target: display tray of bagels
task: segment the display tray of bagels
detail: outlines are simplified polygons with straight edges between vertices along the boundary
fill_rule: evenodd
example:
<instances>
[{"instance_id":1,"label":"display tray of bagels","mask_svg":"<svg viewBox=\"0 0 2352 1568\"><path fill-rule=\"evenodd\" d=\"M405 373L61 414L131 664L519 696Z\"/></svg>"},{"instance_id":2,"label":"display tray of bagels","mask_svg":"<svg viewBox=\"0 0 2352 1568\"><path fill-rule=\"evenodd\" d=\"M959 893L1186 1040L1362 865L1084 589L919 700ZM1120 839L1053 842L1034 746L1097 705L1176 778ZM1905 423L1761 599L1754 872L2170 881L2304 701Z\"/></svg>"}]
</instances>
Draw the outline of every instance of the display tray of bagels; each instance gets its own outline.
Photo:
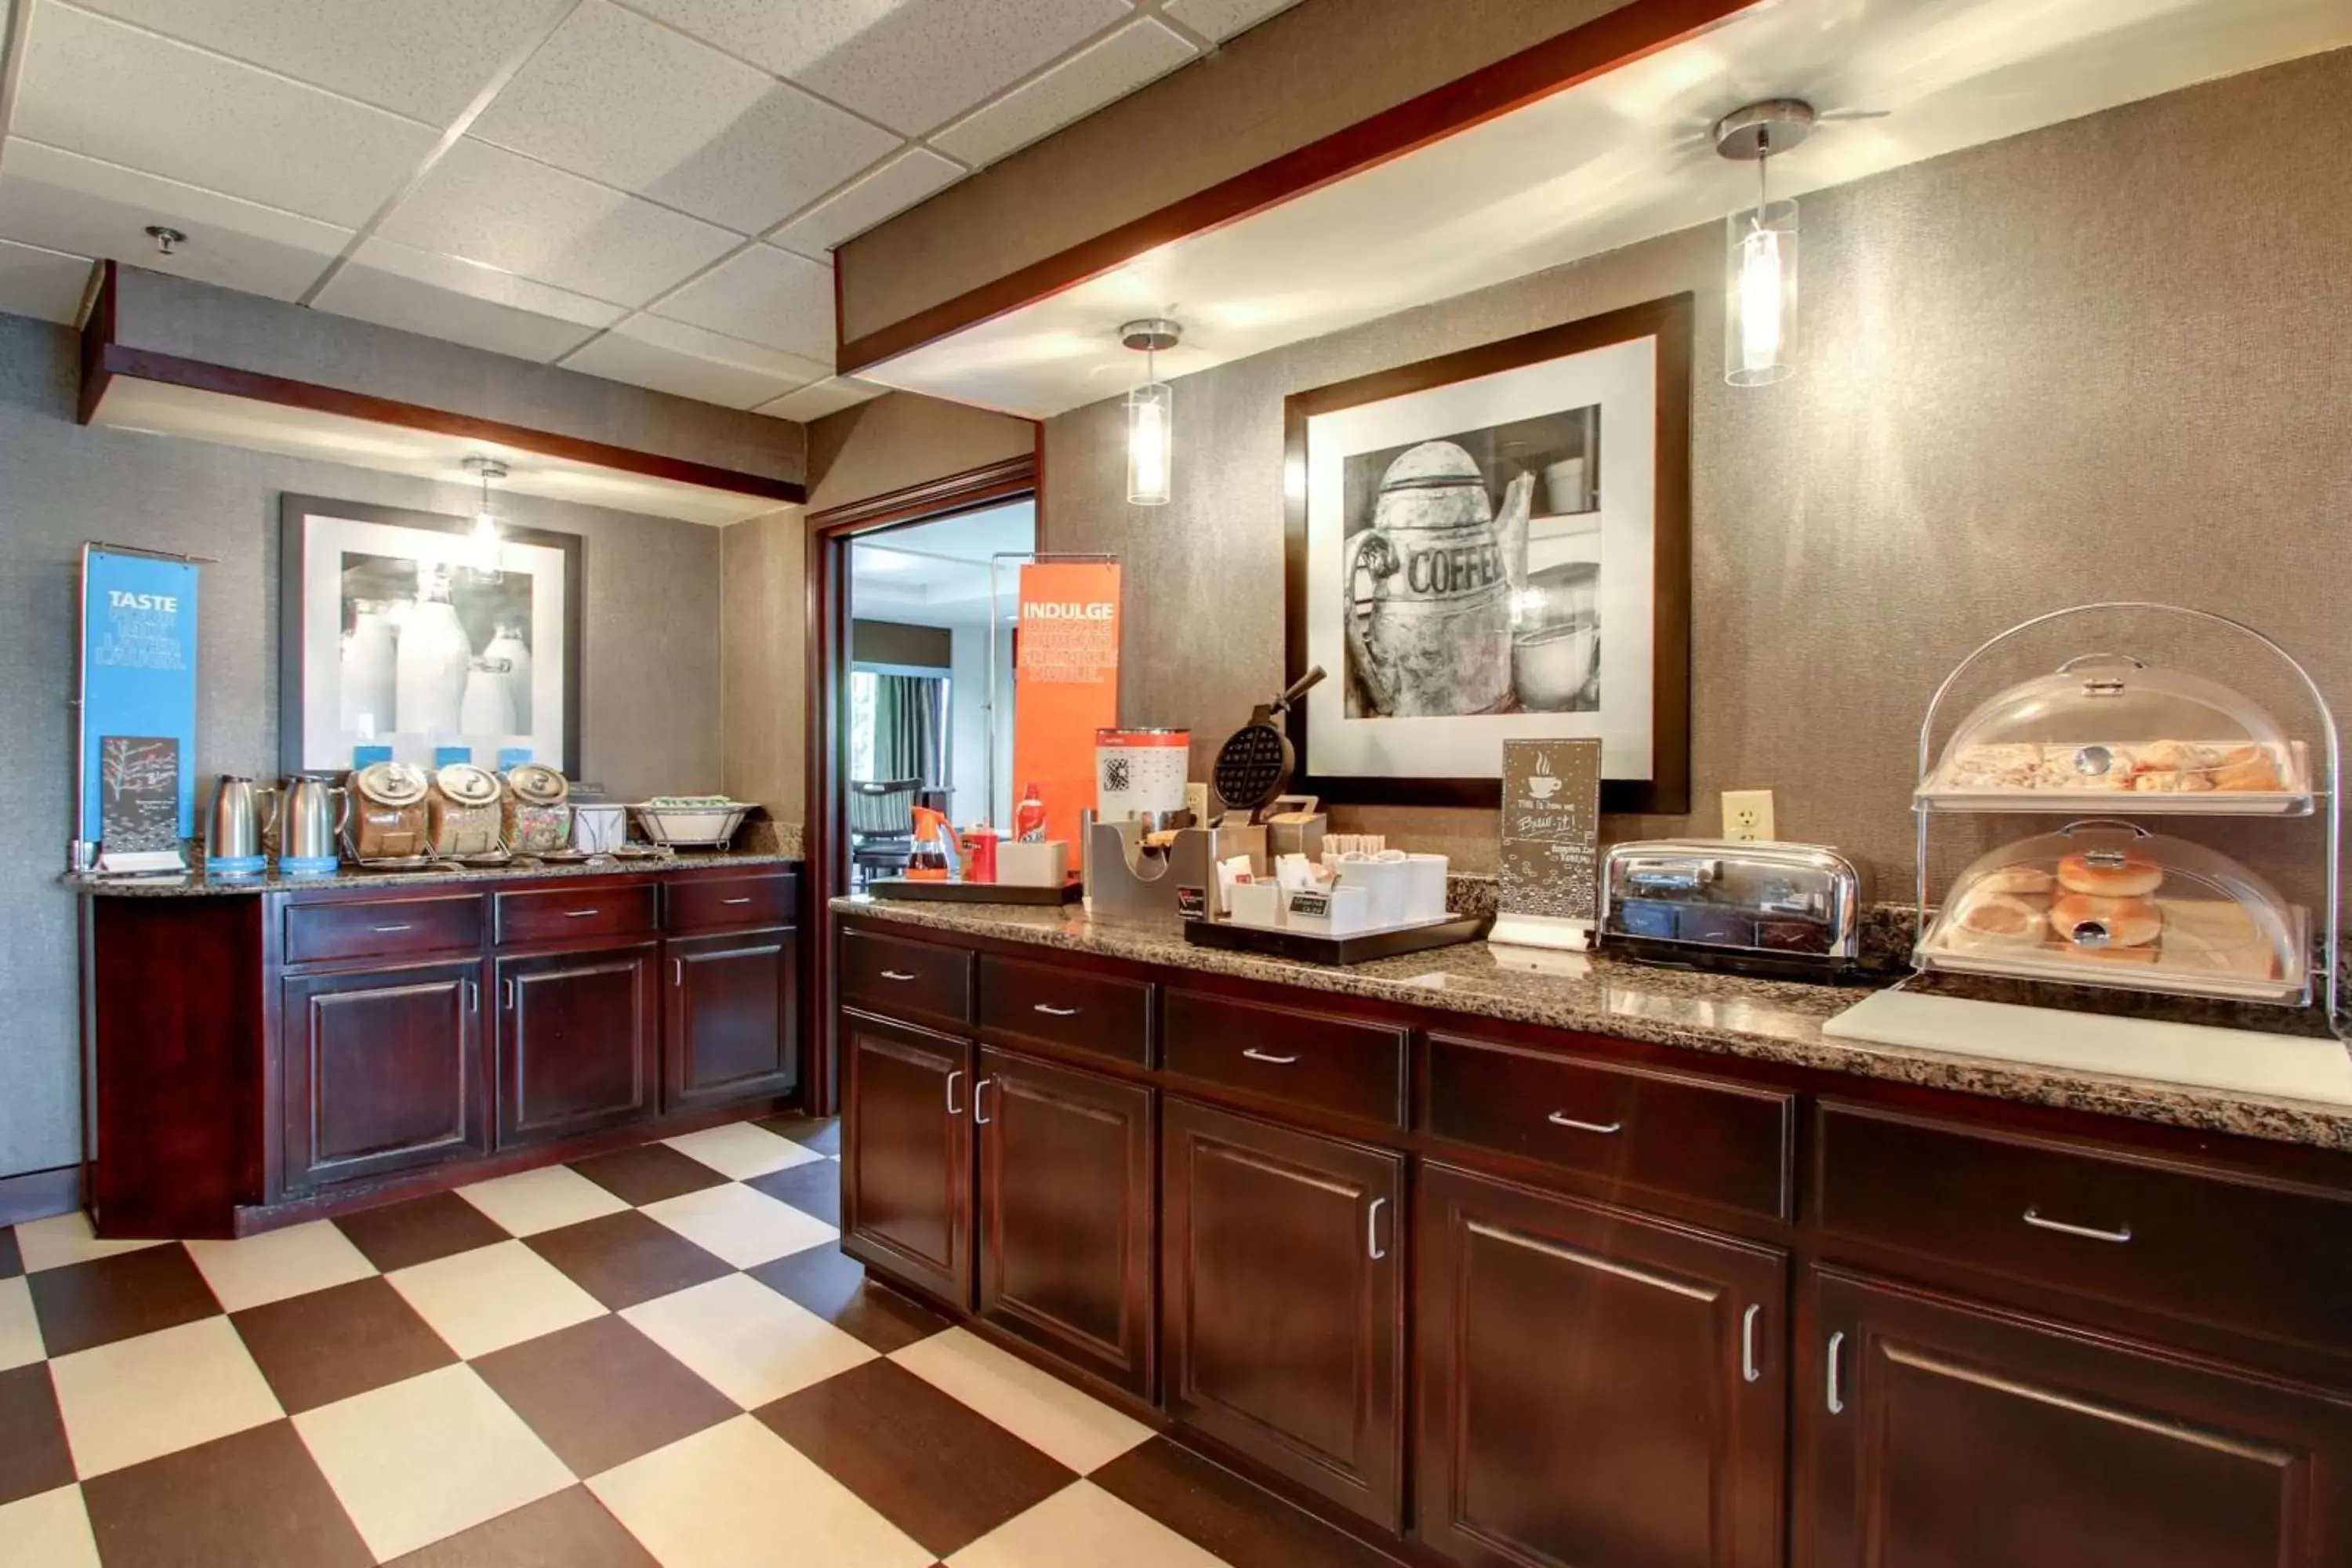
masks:
<instances>
[{"instance_id":1,"label":"display tray of bagels","mask_svg":"<svg viewBox=\"0 0 2352 1568\"><path fill-rule=\"evenodd\" d=\"M2302 910L2285 904L2266 882L2230 858L2194 844L2123 825L2079 825L1993 850L1962 873L1914 955L1921 968L2297 1005L2308 998L2307 921Z\"/></svg>"}]
</instances>

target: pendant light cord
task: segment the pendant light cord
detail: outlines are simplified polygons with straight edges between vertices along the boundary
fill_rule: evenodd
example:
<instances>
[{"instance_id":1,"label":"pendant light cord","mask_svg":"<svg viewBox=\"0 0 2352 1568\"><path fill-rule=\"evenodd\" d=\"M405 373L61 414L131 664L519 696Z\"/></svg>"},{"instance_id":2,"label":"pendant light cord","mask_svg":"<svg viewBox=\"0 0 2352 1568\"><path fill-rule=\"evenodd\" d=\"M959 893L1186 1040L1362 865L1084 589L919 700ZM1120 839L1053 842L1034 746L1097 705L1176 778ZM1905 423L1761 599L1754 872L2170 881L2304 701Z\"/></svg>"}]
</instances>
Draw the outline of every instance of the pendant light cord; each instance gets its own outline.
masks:
<instances>
[{"instance_id":1,"label":"pendant light cord","mask_svg":"<svg viewBox=\"0 0 2352 1568\"><path fill-rule=\"evenodd\" d=\"M1758 141L1759 201L1754 225L1756 231L1760 232L1766 227L1769 201L1767 179L1767 168L1771 153L1769 130L1759 130Z\"/></svg>"}]
</instances>

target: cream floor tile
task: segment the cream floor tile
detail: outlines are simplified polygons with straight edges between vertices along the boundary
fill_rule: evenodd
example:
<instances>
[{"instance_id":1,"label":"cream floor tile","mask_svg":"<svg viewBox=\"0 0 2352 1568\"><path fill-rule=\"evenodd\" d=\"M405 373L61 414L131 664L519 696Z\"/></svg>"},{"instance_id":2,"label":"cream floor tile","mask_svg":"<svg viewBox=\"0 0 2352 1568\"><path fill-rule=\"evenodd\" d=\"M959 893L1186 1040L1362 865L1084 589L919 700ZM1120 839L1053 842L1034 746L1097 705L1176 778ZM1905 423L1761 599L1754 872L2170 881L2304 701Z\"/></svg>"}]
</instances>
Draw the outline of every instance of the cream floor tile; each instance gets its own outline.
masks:
<instances>
[{"instance_id":1,"label":"cream floor tile","mask_svg":"<svg viewBox=\"0 0 2352 1568\"><path fill-rule=\"evenodd\" d=\"M750 1268L831 1240L839 1235L835 1227L751 1187L730 1183L646 1205L641 1212L738 1268Z\"/></svg>"},{"instance_id":2,"label":"cream floor tile","mask_svg":"<svg viewBox=\"0 0 2352 1568\"><path fill-rule=\"evenodd\" d=\"M0 1506L0 1568L100 1568L100 1561L79 1486L67 1486Z\"/></svg>"},{"instance_id":3,"label":"cream floor tile","mask_svg":"<svg viewBox=\"0 0 2352 1568\"><path fill-rule=\"evenodd\" d=\"M561 1271L520 1241L507 1241L394 1271L384 1278L459 1356L469 1359L603 1315L604 1307Z\"/></svg>"},{"instance_id":4,"label":"cream floor tile","mask_svg":"<svg viewBox=\"0 0 2352 1568\"><path fill-rule=\"evenodd\" d=\"M892 1360L1079 1473L1090 1472L1149 1437L1148 1428L1111 1407L957 1327L893 1352Z\"/></svg>"},{"instance_id":5,"label":"cream floor tile","mask_svg":"<svg viewBox=\"0 0 2352 1568\"><path fill-rule=\"evenodd\" d=\"M629 1206L604 1188L566 1166L557 1164L457 1188L458 1194L514 1236L528 1236L615 1213Z\"/></svg>"},{"instance_id":6,"label":"cream floor tile","mask_svg":"<svg viewBox=\"0 0 2352 1568\"><path fill-rule=\"evenodd\" d=\"M26 1277L0 1279L0 1372L42 1360L46 1351L32 1305Z\"/></svg>"},{"instance_id":7,"label":"cream floor tile","mask_svg":"<svg viewBox=\"0 0 2352 1568\"><path fill-rule=\"evenodd\" d=\"M228 1318L215 1317L60 1357L48 1364L78 1474L85 1479L280 1418L282 1409Z\"/></svg>"},{"instance_id":8,"label":"cream floor tile","mask_svg":"<svg viewBox=\"0 0 2352 1568\"><path fill-rule=\"evenodd\" d=\"M932 1555L748 1414L669 1445L588 1480L590 1489L667 1568L768 1568L788 1562L794 1568L925 1568Z\"/></svg>"},{"instance_id":9,"label":"cream floor tile","mask_svg":"<svg viewBox=\"0 0 2352 1568\"><path fill-rule=\"evenodd\" d=\"M100 1241L93 1237L87 1217L79 1211L16 1225L16 1233L25 1270L32 1273L164 1244L151 1240Z\"/></svg>"},{"instance_id":10,"label":"cream floor tile","mask_svg":"<svg viewBox=\"0 0 2352 1568\"><path fill-rule=\"evenodd\" d=\"M1099 1568L1109 1563L1123 1568L1225 1568L1224 1562L1090 1482L1080 1480L1038 1504L947 1559L951 1568Z\"/></svg>"},{"instance_id":11,"label":"cream floor tile","mask_svg":"<svg viewBox=\"0 0 2352 1568\"><path fill-rule=\"evenodd\" d=\"M378 1271L334 1225L321 1221L235 1240L195 1240L184 1244L225 1310L233 1312L370 1277Z\"/></svg>"},{"instance_id":12,"label":"cream floor tile","mask_svg":"<svg viewBox=\"0 0 2352 1568\"><path fill-rule=\"evenodd\" d=\"M748 1410L872 1360L877 1354L870 1347L746 1275L731 1275L625 1310L620 1315L704 1379Z\"/></svg>"},{"instance_id":13,"label":"cream floor tile","mask_svg":"<svg viewBox=\"0 0 2352 1568\"><path fill-rule=\"evenodd\" d=\"M707 1129L666 1140L669 1146L737 1181L823 1158L815 1152L747 1121Z\"/></svg>"},{"instance_id":14,"label":"cream floor tile","mask_svg":"<svg viewBox=\"0 0 2352 1568\"><path fill-rule=\"evenodd\" d=\"M365 1542L380 1560L389 1559L572 1486L572 1474L470 1367L456 1364L300 1414L294 1425Z\"/></svg>"}]
</instances>

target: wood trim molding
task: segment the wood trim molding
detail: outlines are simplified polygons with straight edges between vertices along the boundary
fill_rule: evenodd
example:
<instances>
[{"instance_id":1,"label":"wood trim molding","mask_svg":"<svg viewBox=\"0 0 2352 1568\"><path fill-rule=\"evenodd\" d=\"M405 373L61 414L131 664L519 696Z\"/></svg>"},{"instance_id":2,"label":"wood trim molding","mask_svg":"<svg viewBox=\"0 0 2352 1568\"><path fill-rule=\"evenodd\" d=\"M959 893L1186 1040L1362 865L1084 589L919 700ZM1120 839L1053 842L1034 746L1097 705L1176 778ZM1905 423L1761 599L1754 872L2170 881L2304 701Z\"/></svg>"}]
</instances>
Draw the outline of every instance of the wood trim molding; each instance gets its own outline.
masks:
<instances>
[{"instance_id":1,"label":"wood trim molding","mask_svg":"<svg viewBox=\"0 0 2352 1568\"><path fill-rule=\"evenodd\" d=\"M1635 61L1758 4L1762 0L1632 0L1622 7L979 287L855 339L839 338L835 374L848 375L1087 281L1154 248L1223 226ZM835 255L836 332L844 319L838 308L857 253L850 248Z\"/></svg>"},{"instance_id":2,"label":"wood trim molding","mask_svg":"<svg viewBox=\"0 0 2352 1568\"><path fill-rule=\"evenodd\" d=\"M79 424L91 424L108 384L119 375L463 439L492 443L551 458L647 478L791 504L805 504L808 488L802 483L371 395L124 345L117 341L116 264L108 260L90 321L82 337Z\"/></svg>"},{"instance_id":3,"label":"wood trim molding","mask_svg":"<svg viewBox=\"0 0 2352 1568\"><path fill-rule=\"evenodd\" d=\"M909 520L968 509L1004 496L1035 489L1039 463L1034 452L809 514L811 531L824 533L856 531Z\"/></svg>"},{"instance_id":4,"label":"wood trim molding","mask_svg":"<svg viewBox=\"0 0 2352 1568\"><path fill-rule=\"evenodd\" d=\"M79 1206L82 1190L81 1167L76 1164L26 1172L0 1179L0 1227L68 1213Z\"/></svg>"}]
</instances>

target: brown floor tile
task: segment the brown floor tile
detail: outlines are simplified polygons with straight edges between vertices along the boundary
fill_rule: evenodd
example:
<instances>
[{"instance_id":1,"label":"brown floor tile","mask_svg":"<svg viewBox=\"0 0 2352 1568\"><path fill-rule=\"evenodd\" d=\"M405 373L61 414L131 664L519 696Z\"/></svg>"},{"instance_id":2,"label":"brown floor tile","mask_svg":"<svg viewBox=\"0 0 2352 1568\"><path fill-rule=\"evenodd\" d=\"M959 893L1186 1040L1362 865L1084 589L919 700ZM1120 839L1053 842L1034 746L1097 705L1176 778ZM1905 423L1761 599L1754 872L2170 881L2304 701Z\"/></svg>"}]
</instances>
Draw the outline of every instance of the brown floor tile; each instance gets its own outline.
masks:
<instances>
[{"instance_id":1,"label":"brown floor tile","mask_svg":"<svg viewBox=\"0 0 2352 1568\"><path fill-rule=\"evenodd\" d=\"M47 1351L51 1358L220 1314L221 1308L194 1264L182 1247L165 1244L31 1274L27 1281Z\"/></svg>"},{"instance_id":2,"label":"brown floor tile","mask_svg":"<svg viewBox=\"0 0 2352 1568\"><path fill-rule=\"evenodd\" d=\"M621 1318L605 1316L479 1357L470 1365L577 1475L587 1478L737 1415L739 1407Z\"/></svg>"},{"instance_id":3,"label":"brown floor tile","mask_svg":"<svg viewBox=\"0 0 2352 1568\"><path fill-rule=\"evenodd\" d=\"M21 1255L13 1226L0 1226L0 1279L13 1278L24 1273Z\"/></svg>"},{"instance_id":4,"label":"brown floor tile","mask_svg":"<svg viewBox=\"0 0 2352 1568\"><path fill-rule=\"evenodd\" d=\"M292 1415L394 1383L457 1361L456 1354L385 1279L372 1278L243 1310L231 1319L283 1408Z\"/></svg>"},{"instance_id":5,"label":"brown floor tile","mask_svg":"<svg viewBox=\"0 0 2352 1568\"><path fill-rule=\"evenodd\" d=\"M837 1118L814 1118L795 1113L788 1113L758 1120L757 1124L822 1153L838 1155L840 1148L840 1125Z\"/></svg>"},{"instance_id":6,"label":"brown floor tile","mask_svg":"<svg viewBox=\"0 0 2352 1568\"><path fill-rule=\"evenodd\" d=\"M1087 1479L1236 1568L1394 1568L1393 1560L1235 1474L1157 1435L1091 1473Z\"/></svg>"},{"instance_id":7,"label":"brown floor tile","mask_svg":"<svg viewBox=\"0 0 2352 1568\"><path fill-rule=\"evenodd\" d=\"M639 1206L725 1184L726 1178L705 1164L657 1142L572 1162L572 1168L627 1203Z\"/></svg>"},{"instance_id":8,"label":"brown floor tile","mask_svg":"<svg viewBox=\"0 0 2352 1568\"><path fill-rule=\"evenodd\" d=\"M656 1568L656 1560L583 1489L575 1486L393 1560L386 1568Z\"/></svg>"},{"instance_id":9,"label":"brown floor tile","mask_svg":"<svg viewBox=\"0 0 2352 1568\"><path fill-rule=\"evenodd\" d=\"M509 1239L508 1232L470 1204L453 1194L444 1193L339 1217L333 1221L378 1269L387 1272Z\"/></svg>"},{"instance_id":10,"label":"brown floor tile","mask_svg":"<svg viewBox=\"0 0 2352 1568\"><path fill-rule=\"evenodd\" d=\"M841 1166L835 1161L827 1160L793 1166L745 1179L745 1184L838 1227L841 1211Z\"/></svg>"},{"instance_id":11,"label":"brown floor tile","mask_svg":"<svg viewBox=\"0 0 2352 1568\"><path fill-rule=\"evenodd\" d=\"M374 1560L290 1422L280 1420L86 1480L82 1489L94 1536L107 1568L299 1564L303 1568L372 1564Z\"/></svg>"},{"instance_id":12,"label":"brown floor tile","mask_svg":"<svg viewBox=\"0 0 2352 1568\"><path fill-rule=\"evenodd\" d=\"M762 1406L755 1413L762 1422L927 1549L946 1557L1069 1484L1076 1474L962 1403L886 1359L877 1359Z\"/></svg>"},{"instance_id":13,"label":"brown floor tile","mask_svg":"<svg viewBox=\"0 0 2352 1568\"><path fill-rule=\"evenodd\" d=\"M908 1298L866 1279L864 1266L841 1252L837 1243L829 1243L786 1256L746 1271L767 1286L886 1354L950 1327L947 1320Z\"/></svg>"},{"instance_id":14,"label":"brown floor tile","mask_svg":"<svg viewBox=\"0 0 2352 1568\"><path fill-rule=\"evenodd\" d=\"M47 1365L38 1363L0 1373L0 1506L69 1483L76 1478L74 1465Z\"/></svg>"},{"instance_id":15,"label":"brown floor tile","mask_svg":"<svg viewBox=\"0 0 2352 1568\"><path fill-rule=\"evenodd\" d=\"M609 1309L616 1310L734 1272L730 1265L634 1209L535 1234L524 1239L527 1245Z\"/></svg>"}]
</instances>

